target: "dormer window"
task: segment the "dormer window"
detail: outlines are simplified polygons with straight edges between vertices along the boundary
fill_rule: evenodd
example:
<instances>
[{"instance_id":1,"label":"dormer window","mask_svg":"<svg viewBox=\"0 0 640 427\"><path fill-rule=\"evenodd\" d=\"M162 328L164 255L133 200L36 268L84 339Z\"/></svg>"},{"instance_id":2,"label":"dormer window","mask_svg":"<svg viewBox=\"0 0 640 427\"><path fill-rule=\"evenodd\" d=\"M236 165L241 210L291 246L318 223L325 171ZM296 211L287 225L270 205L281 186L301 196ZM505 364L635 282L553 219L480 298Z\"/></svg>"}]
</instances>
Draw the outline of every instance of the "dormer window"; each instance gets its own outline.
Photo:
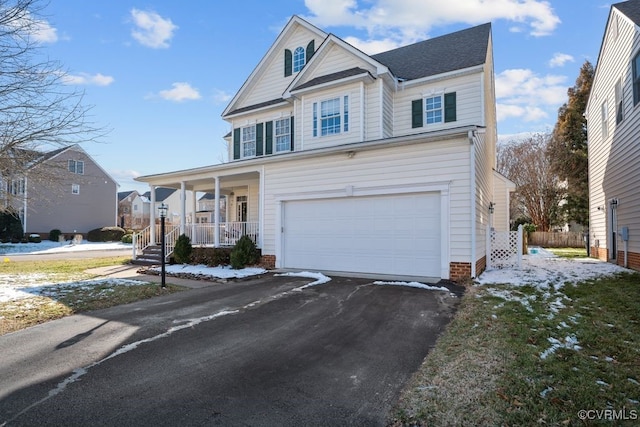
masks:
<instances>
[{"instance_id":1,"label":"dormer window","mask_svg":"<svg viewBox=\"0 0 640 427\"><path fill-rule=\"evenodd\" d=\"M296 48L293 54L293 72L297 72L301 70L305 64L305 49L301 47L297 47L299 48Z\"/></svg>"}]
</instances>

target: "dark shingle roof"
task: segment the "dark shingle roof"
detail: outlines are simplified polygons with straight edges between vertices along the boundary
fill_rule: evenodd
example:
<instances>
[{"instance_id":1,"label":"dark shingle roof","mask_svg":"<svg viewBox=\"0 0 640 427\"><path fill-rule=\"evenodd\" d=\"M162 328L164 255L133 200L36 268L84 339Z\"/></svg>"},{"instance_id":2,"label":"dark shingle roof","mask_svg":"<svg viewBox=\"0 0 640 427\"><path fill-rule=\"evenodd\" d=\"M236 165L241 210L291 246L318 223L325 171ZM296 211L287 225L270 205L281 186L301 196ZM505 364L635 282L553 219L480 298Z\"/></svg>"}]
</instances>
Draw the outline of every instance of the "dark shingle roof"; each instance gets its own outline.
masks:
<instances>
[{"instance_id":1,"label":"dark shingle roof","mask_svg":"<svg viewBox=\"0 0 640 427\"><path fill-rule=\"evenodd\" d=\"M630 19L637 25L640 25L640 1L636 0L631 0L629 1L613 4L612 7L615 7Z\"/></svg>"},{"instance_id":2,"label":"dark shingle roof","mask_svg":"<svg viewBox=\"0 0 640 427\"><path fill-rule=\"evenodd\" d=\"M156 191L156 202L160 202L165 200L170 196L176 191L178 190L171 188L158 187L155 191ZM148 191L142 195L150 200L151 199L151 195L150 191Z\"/></svg>"},{"instance_id":3,"label":"dark shingle roof","mask_svg":"<svg viewBox=\"0 0 640 427\"><path fill-rule=\"evenodd\" d=\"M119 192L117 193L118 201L121 201L127 197L135 191L125 191L123 192Z\"/></svg>"},{"instance_id":4,"label":"dark shingle roof","mask_svg":"<svg viewBox=\"0 0 640 427\"><path fill-rule=\"evenodd\" d=\"M322 76L317 77L294 88L293 90L298 90L306 88L311 87L325 83L338 80L349 77L357 75L366 74L370 74L367 70L357 67L346 70Z\"/></svg>"},{"instance_id":5,"label":"dark shingle roof","mask_svg":"<svg viewBox=\"0 0 640 427\"><path fill-rule=\"evenodd\" d=\"M491 23L485 24L427 40L370 56L374 59L388 67L395 76L402 79L411 80L471 67L485 63L487 54L489 37L491 30Z\"/></svg>"},{"instance_id":6,"label":"dark shingle roof","mask_svg":"<svg viewBox=\"0 0 640 427\"><path fill-rule=\"evenodd\" d=\"M229 112L227 115L231 115L265 107L276 104L285 102L286 101L282 98L278 98L272 100L252 105L240 108L234 110Z\"/></svg>"}]
</instances>

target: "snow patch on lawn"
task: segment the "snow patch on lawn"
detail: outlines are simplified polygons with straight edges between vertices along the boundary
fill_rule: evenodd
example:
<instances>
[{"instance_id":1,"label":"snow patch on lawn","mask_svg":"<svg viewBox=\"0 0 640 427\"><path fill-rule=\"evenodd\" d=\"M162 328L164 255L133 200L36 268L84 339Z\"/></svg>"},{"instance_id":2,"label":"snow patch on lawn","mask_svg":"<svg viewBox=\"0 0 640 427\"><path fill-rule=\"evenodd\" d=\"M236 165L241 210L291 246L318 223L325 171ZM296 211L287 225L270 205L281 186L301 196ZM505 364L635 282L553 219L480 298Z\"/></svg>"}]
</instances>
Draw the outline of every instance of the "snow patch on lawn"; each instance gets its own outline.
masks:
<instances>
[{"instance_id":1,"label":"snow patch on lawn","mask_svg":"<svg viewBox=\"0 0 640 427\"><path fill-rule=\"evenodd\" d=\"M233 270L230 266L209 267L205 265L199 265L177 264L175 265L166 265L165 268L166 273L171 274L187 274L195 276L204 277L225 279L236 278L244 278L267 273L266 269L253 267ZM161 267L153 267L149 270L159 273L161 272Z\"/></svg>"}]
</instances>

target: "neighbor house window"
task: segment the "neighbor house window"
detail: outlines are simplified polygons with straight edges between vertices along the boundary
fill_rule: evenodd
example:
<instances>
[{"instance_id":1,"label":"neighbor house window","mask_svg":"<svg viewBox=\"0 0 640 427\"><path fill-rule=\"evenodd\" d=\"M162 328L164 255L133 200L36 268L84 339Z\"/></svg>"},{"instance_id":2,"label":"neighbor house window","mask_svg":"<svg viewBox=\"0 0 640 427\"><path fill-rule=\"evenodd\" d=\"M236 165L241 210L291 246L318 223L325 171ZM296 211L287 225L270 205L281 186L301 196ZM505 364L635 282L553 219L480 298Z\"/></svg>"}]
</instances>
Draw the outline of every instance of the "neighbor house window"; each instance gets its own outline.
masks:
<instances>
[{"instance_id":1,"label":"neighbor house window","mask_svg":"<svg viewBox=\"0 0 640 427\"><path fill-rule=\"evenodd\" d=\"M299 47L297 48L296 48L293 54L293 72L297 72L301 70L305 64L305 50L303 47Z\"/></svg>"},{"instance_id":2,"label":"neighbor house window","mask_svg":"<svg viewBox=\"0 0 640 427\"><path fill-rule=\"evenodd\" d=\"M24 195L25 193L25 180L23 177L22 179L18 179L9 181L8 184L8 192L13 195Z\"/></svg>"},{"instance_id":3,"label":"neighbor house window","mask_svg":"<svg viewBox=\"0 0 640 427\"><path fill-rule=\"evenodd\" d=\"M84 174L84 161L82 161L70 160L72 159L68 160L68 170L73 173L78 174Z\"/></svg>"},{"instance_id":4,"label":"neighbor house window","mask_svg":"<svg viewBox=\"0 0 640 427\"><path fill-rule=\"evenodd\" d=\"M622 122L624 118L623 107L622 79L620 78L616 81L615 90L616 114L616 125Z\"/></svg>"},{"instance_id":5,"label":"neighbor house window","mask_svg":"<svg viewBox=\"0 0 640 427\"><path fill-rule=\"evenodd\" d=\"M276 152L291 151L291 133L290 124L291 122L290 118L275 120L275 130Z\"/></svg>"},{"instance_id":6,"label":"neighbor house window","mask_svg":"<svg viewBox=\"0 0 640 427\"><path fill-rule=\"evenodd\" d=\"M322 101L318 103L313 103L313 136L318 136L318 128L321 136L336 134L343 132L347 132L349 129L348 121L349 117L349 97L345 96Z\"/></svg>"},{"instance_id":7,"label":"neighbor house window","mask_svg":"<svg viewBox=\"0 0 640 427\"><path fill-rule=\"evenodd\" d=\"M80 194L80 185L76 184L72 184L72 194Z\"/></svg>"},{"instance_id":8,"label":"neighbor house window","mask_svg":"<svg viewBox=\"0 0 640 427\"><path fill-rule=\"evenodd\" d=\"M256 126L250 126L242 128L241 133L241 137L242 149L243 157L251 157L256 155Z\"/></svg>"},{"instance_id":9,"label":"neighbor house window","mask_svg":"<svg viewBox=\"0 0 640 427\"><path fill-rule=\"evenodd\" d=\"M640 100L640 52L633 58L632 65L632 70L633 76L632 74L633 82L632 80L633 89L634 103L634 107Z\"/></svg>"},{"instance_id":10,"label":"neighbor house window","mask_svg":"<svg viewBox=\"0 0 640 427\"><path fill-rule=\"evenodd\" d=\"M602 105L601 108L602 133L602 138L607 138L608 136L608 112L607 101L605 100Z\"/></svg>"},{"instance_id":11,"label":"neighbor house window","mask_svg":"<svg viewBox=\"0 0 640 427\"><path fill-rule=\"evenodd\" d=\"M426 123L429 124L442 123L443 119L443 108L442 95L437 96L425 98Z\"/></svg>"}]
</instances>

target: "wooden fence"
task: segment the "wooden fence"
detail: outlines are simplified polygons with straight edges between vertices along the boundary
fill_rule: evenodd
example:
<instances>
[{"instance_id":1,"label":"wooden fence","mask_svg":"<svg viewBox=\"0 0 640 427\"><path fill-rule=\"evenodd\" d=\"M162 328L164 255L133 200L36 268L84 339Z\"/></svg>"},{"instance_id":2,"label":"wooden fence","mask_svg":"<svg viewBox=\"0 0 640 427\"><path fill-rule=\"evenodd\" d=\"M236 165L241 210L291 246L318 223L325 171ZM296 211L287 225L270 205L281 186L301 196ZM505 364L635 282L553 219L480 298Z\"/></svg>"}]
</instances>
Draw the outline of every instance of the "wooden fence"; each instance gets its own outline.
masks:
<instances>
[{"instance_id":1,"label":"wooden fence","mask_svg":"<svg viewBox=\"0 0 640 427\"><path fill-rule=\"evenodd\" d=\"M536 231L529 234L527 242L530 245L555 248L564 247L580 248L585 247L585 243L583 239L583 232L544 232Z\"/></svg>"}]
</instances>

